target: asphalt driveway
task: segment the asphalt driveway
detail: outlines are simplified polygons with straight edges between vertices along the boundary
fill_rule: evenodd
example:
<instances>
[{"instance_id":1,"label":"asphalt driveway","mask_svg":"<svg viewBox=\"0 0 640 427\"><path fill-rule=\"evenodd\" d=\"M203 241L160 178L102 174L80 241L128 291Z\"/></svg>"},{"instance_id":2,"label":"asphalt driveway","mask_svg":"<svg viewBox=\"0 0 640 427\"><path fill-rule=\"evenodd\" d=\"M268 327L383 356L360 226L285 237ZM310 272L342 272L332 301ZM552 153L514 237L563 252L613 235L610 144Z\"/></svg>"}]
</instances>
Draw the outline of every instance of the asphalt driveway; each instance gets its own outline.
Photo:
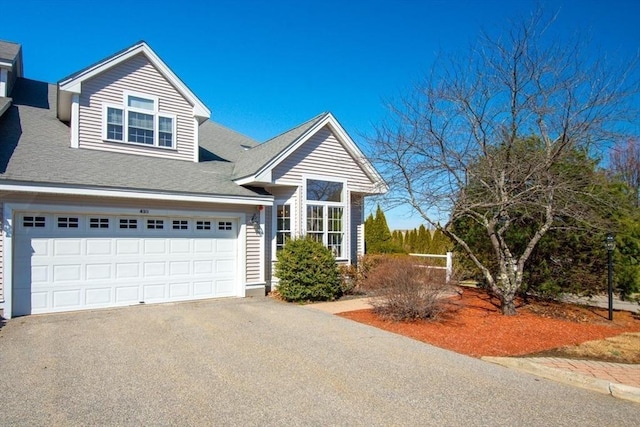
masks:
<instances>
[{"instance_id":1,"label":"asphalt driveway","mask_svg":"<svg viewBox=\"0 0 640 427\"><path fill-rule=\"evenodd\" d=\"M444 350L322 312L266 299L249 298L205 301L19 318L8 321L0 331L0 425L359 425L617 425L638 425L640 405L534 377Z\"/></svg>"}]
</instances>

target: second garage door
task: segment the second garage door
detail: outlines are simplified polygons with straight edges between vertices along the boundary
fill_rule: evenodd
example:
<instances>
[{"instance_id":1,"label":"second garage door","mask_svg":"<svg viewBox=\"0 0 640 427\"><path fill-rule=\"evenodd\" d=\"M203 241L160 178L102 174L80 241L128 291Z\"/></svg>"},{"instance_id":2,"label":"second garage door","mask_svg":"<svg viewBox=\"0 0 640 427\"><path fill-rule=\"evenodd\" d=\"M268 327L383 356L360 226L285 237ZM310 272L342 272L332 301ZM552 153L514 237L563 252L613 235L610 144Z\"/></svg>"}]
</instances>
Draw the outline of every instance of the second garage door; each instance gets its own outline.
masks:
<instances>
[{"instance_id":1,"label":"second garage door","mask_svg":"<svg viewBox=\"0 0 640 427\"><path fill-rule=\"evenodd\" d=\"M27 212L15 214L14 246L13 315L20 315L108 307L143 303L150 303L232 296L239 295L237 219L229 218L139 217L129 216L87 215Z\"/></svg>"}]
</instances>

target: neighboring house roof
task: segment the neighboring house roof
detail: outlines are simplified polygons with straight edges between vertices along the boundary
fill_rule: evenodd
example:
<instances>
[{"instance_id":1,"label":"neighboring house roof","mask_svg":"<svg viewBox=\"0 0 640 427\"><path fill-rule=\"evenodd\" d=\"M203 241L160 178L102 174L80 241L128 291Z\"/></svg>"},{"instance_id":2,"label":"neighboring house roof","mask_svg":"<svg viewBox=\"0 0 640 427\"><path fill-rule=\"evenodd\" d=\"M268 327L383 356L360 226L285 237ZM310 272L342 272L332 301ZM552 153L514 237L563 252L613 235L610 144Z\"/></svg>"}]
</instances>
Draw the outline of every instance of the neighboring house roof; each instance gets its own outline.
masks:
<instances>
[{"instance_id":1,"label":"neighboring house roof","mask_svg":"<svg viewBox=\"0 0 640 427\"><path fill-rule=\"evenodd\" d=\"M323 113L300 125L244 153L234 169L233 176L236 183L243 185L258 185L272 182L272 170L313 136L316 132L324 127L328 126L342 145L356 161L374 185L374 192L383 193L387 191L388 187L382 178L331 113Z\"/></svg>"},{"instance_id":2,"label":"neighboring house roof","mask_svg":"<svg viewBox=\"0 0 640 427\"><path fill-rule=\"evenodd\" d=\"M208 121L200 126L200 141L204 158L200 163L83 149L69 148L69 127L57 119L55 110L57 93L56 86L28 79L18 79L13 95L13 104L0 119L0 185L19 184L61 187L114 189L120 191L133 191L214 197L219 196L242 199L265 199L265 193L235 184L231 179L233 161L245 150L241 145L256 146L256 142L224 127Z\"/></svg>"},{"instance_id":3,"label":"neighboring house roof","mask_svg":"<svg viewBox=\"0 0 640 427\"><path fill-rule=\"evenodd\" d=\"M62 79L58 83L58 88L61 93L58 99L58 116L61 120L66 121L70 120L71 110L71 94L80 94L82 82L92 78L97 75L123 62L136 55L141 54L145 55L154 66L194 107L194 115L199 118L201 123L210 117L210 111L205 105L186 85L155 53L144 40L139 42L100 61L88 67Z\"/></svg>"},{"instance_id":4,"label":"neighboring house roof","mask_svg":"<svg viewBox=\"0 0 640 427\"><path fill-rule=\"evenodd\" d=\"M16 43L5 41L0 40L0 65L4 65L11 66L19 55L21 49L21 45Z\"/></svg>"},{"instance_id":5,"label":"neighboring house roof","mask_svg":"<svg viewBox=\"0 0 640 427\"><path fill-rule=\"evenodd\" d=\"M12 100L11 98L4 97L0 97L0 117L2 116L4 112L8 109L11 104Z\"/></svg>"}]
</instances>

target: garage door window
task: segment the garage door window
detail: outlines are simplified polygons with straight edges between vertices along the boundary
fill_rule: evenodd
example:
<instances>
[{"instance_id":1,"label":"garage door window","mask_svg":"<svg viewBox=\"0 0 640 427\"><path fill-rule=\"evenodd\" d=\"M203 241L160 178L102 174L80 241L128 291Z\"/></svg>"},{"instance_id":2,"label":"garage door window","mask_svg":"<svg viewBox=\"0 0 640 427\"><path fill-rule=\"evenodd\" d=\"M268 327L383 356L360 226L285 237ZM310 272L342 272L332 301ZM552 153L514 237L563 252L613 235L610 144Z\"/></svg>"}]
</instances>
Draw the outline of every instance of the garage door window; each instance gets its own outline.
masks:
<instances>
[{"instance_id":1,"label":"garage door window","mask_svg":"<svg viewBox=\"0 0 640 427\"><path fill-rule=\"evenodd\" d=\"M45 217L43 216L25 216L23 219L23 226L26 227L36 227L41 228L45 227Z\"/></svg>"},{"instance_id":2,"label":"garage door window","mask_svg":"<svg viewBox=\"0 0 640 427\"><path fill-rule=\"evenodd\" d=\"M199 230L211 230L211 221L197 221L196 224L196 229Z\"/></svg>"},{"instance_id":3,"label":"garage door window","mask_svg":"<svg viewBox=\"0 0 640 427\"><path fill-rule=\"evenodd\" d=\"M218 230L224 230L229 231L227 230L232 230L232 222L224 221L222 221L218 223Z\"/></svg>"},{"instance_id":4,"label":"garage door window","mask_svg":"<svg viewBox=\"0 0 640 427\"><path fill-rule=\"evenodd\" d=\"M107 218L90 218L89 223L89 227L93 229L108 229L109 227L109 219Z\"/></svg>"},{"instance_id":5,"label":"garage door window","mask_svg":"<svg viewBox=\"0 0 640 427\"><path fill-rule=\"evenodd\" d=\"M172 228L175 230L188 230L188 221L186 220L173 220L172 223Z\"/></svg>"},{"instance_id":6,"label":"garage door window","mask_svg":"<svg viewBox=\"0 0 640 427\"><path fill-rule=\"evenodd\" d=\"M58 229L59 228L78 228L79 222L78 218L76 217L58 217L57 222Z\"/></svg>"},{"instance_id":7,"label":"garage door window","mask_svg":"<svg viewBox=\"0 0 640 427\"><path fill-rule=\"evenodd\" d=\"M164 229L164 220L150 219L148 220L147 221L147 229Z\"/></svg>"},{"instance_id":8,"label":"garage door window","mask_svg":"<svg viewBox=\"0 0 640 427\"><path fill-rule=\"evenodd\" d=\"M119 224L119 228L122 229L136 229L137 227L137 219L120 219Z\"/></svg>"}]
</instances>

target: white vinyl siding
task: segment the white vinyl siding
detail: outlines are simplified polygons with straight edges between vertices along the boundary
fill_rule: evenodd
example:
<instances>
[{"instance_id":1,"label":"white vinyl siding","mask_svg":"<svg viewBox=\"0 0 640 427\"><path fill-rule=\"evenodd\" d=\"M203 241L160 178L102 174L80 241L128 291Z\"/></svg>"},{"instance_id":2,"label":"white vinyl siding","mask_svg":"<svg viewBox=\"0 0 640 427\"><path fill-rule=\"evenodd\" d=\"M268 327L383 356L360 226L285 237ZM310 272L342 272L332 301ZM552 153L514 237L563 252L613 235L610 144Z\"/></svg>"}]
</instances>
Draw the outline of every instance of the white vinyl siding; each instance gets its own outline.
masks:
<instances>
[{"instance_id":1,"label":"white vinyl siding","mask_svg":"<svg viewBox=\"0 0 640 427\"><path fill-rule=\"evenodd\" d=\"M364 255L364 197L357 195L351 195L351 209L350 211L351 215L350 228L351 254L351 261L356 263L359 255Z\"/></svg>"},{"instance_id":2,"label":"white vinyl siding","mask_svg":"<svg viewBox=\"0 0 640 427\"><path fill-rule=\"evenodd\" d=\"M272 246L271 241L273 233L275 232L270 225L273 220L273 208L269 206L265 208L265 228L266 228L264 236L265 241L264 250L265 250L264 257L264 275L265 281L271 281L273 275L272 272Z\"/></svg>"},{"instance_id":3,"label":"white vinyl siding","mask_svg":"<svg viewBox=\"0 0 640 427\"><path fill-rule=\"evenodd\" d=\"M356 192L367 192L371 190L372 182L359 165L358 160L353 158L336 138L328 127L324 127L273 169L273 179L275 184L292 185L300 185L303 175L315 175L320 174L334 178L348 180L349 190Z\"/></svg>"},{"instance_id":4,"label":"white vinyl siding","mask_svg":"<svg viewBox=\"0 0 640 427\"><path fill-rule=\"evenodd\" d=\"M92 149L193 161L197 144L194 124L193 107L164 77L147 59L144 55L140 54L83 83L79 111L79 147ZM158 101L157 110L169 117L175 117L175 150L170 150L144 146L143 144L127 144L103 141L105 105L116 106L125 105L126 92L135 92L157 97Z\"/></svg>"},{"instance_id":5,"label":"white vinyl siding","mask_svg":"<svg viewBox=\"0 0 640 427\"><path fill-rule=\"evenodd\" d=\"M261 264L260 260L261 254L260 248L261 236L258 229L254 225L248 224L246 230L246 283L256 283L261 281Z\"/></svg>"}]
</instances>

